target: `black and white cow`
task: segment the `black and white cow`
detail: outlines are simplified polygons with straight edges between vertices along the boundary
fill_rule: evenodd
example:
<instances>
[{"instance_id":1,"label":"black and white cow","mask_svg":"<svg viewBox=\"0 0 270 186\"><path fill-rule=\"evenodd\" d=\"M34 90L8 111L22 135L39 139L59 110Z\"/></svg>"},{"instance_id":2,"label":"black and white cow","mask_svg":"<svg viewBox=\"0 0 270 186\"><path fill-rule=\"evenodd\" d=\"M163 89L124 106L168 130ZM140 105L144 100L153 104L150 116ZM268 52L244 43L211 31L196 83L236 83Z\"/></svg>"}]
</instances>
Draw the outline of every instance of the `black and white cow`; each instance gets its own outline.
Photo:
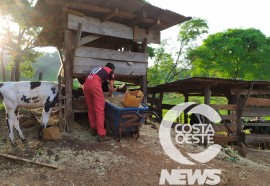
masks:
<instances>
[{"instance_id":1,"label":"black and white cow","mask_svg":"<svg viewBox=\"0 0 270 186\"><path fill-rule=\"evenodd\" d=\"M13 145L15 145L15 142L13 130L15 128L18 132L20 139L25 143L25 138L19 126L18 111L17 109L22 108L30 109L39 108L43 108L42 117L42 128L46 128L46 126L49 120L51 109L55 107L58 102L58 84L51 82L35 82L21 81L19 82L6 82L0 83L0 97L3 101L6 111L6 121L8 125L9 131L9 137Z\"/></svg>"},{"instance_id":2,"label":"black and white cow","mask_svg":"<svg viewBox=\"0 0 270 186\"><path fill-rule=\"evenodd\" d=\"M202 124L206 122L205 119L206 118L202 115L197 113L192 113L190 116L190 125L198 124Z\"/></svg>"}]
</instances>

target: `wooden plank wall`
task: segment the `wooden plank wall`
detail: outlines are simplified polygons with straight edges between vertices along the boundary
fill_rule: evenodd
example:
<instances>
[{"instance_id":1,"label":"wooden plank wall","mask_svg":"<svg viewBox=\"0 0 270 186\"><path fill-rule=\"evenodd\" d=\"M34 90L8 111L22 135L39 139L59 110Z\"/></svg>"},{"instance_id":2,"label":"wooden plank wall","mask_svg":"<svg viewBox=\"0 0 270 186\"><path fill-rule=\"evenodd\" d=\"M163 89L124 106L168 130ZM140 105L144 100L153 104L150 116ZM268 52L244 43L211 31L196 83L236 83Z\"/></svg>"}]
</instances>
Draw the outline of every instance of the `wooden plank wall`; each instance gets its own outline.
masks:
<instances>
[{"instance_id":1,"label":"wooden plank wall","mask_svg":"<svg viewBox=\"0 0 270 186\"><path fill-rule=\"evenodd\" d=\"M151 110L157 113L160 118L161 120L162 118L162 107L163 107L162 103L163 97L163 93L155 93L150 90L150 93L148 88L147 93L148 91L147 98L148 105L150 109Z\"/></svg>"},{"instance_id":2,"label":"wooden plank wall","mask_svg":"<svg viewBox=\"0 0 270 186\"><path fill-rule=\"evenodd\" d=\"M244 117L257 117L270 116L270 99L264 98L255 98L251 97L247 99L246 104L246 108L244 108L242 115Z\"/></svg>"},{"instance_id":3,"label":"wooden plank wall","mask_svg":"<svg viewBox=\"0 0 270 186\"><path fill-rule=\"evenodd\" d=\"M121 24L108 21L103 22L99 19L94 18L90 17L82 17L70 14L68 14L68 19L67 28L73 30L77 30L79 22L80 23L82 23L82 31L85 32L95 34L103 35L121 38L133 40L137 42L143 42L146 37L148 43L151 43L160 44L160 31L156 30L154 30L148 29L150 30L143 29L136 27L130 27L126 25Z\"/></svg>"},{"instance_id":4,"label":"wooden plank wall","mask_svg":"<svg viewBox=\"0 0 270 186\"><path fill-rule=\"evenodd\" d=\"M212 107L219 112L223 120L228 121L226 122L227 124L229 120L232 124L236 124L237 117L236 115L237 105L235 104L211 104L210 106ZM224 111L226 111L225 115L224 112Z\"/></svg>"},{"instance_id":5,"label":"wooden plank wall","mask_svg":"<svg viewBox=\"0 0 270 186\"><path fill-rule=\"evenodd\" d=\"M78 47L75 53L73 74L78 75L87 75L93 67L104 66L109 62L114 63L115 67L115 74L124 75L142 76L146 75L146 73L148 62L148 53L138 53L132 52L120 51L105 49L89 47Z\"/></svg>"}]
</instances>

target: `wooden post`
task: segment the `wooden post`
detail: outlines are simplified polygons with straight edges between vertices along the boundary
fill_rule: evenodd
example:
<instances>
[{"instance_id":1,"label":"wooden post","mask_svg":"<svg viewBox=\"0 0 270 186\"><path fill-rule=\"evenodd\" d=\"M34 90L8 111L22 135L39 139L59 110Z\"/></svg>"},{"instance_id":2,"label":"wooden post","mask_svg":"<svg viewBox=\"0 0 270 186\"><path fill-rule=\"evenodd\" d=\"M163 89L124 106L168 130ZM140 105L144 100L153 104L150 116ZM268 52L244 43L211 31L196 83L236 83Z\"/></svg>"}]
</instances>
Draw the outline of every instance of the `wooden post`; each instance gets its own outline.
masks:
<instances>
[{"instance_id":1,"label":"wooden post","mask_svg":"<svg viewBox=\"0 0 270 186\"><path fill-rule=\"evenodd\" d=\"M163 96L163 92L160 92L159 95L158 109L158 113L157 113L160 118L164 118L162 116L162 106Z\"/></svg>"},{"instance_id":2,"label":"wooden post","mask_svg":"<svg viewBox=\"0 0 270 186\"><path fill-rule=\"evenodd\" d=\"M64 93L62 89L64 88L63 84L65 84L63 79L64 75L63 73L64 71L63 66L64 68L63 54L61 52L60 48L57 48L60 61L61 62L61 66L58 72L58 76L57 74L58 79L58 83L59 97L59 119L60 123L59 125L61 129L61 130L65 131L66 129L65 117L64 119L63 117L64 113L63 112L63 105L65 105L65 98L63 94Z\"/></svg>"},{"instance_id":3,"label":"wooden post","mask_svg":"<svg viewBox=\"0 0 270 186\"><path fill-rule=\"evenodd\" d=\"M242 108L243 104L239 93L237 93L235 94L236 98L236 102L237 106L236 114L237 118L236 122L237 126L237 130L236 133L238 138L238 142L242 141L241 140L241 138L242 134L241 136L242 127L241 120Z\"/></svg>"},{"instance_id":4,"label":"wooden post","mask_svg":"<svg viewBox=\"0 0 270 186\"><path fill-rule=\"evenodd\" d=\"M43 77L43 73L41 72L39 72L39 74L38 81L42 81Z\"/></svg>"},{"instance_id":5,"label":"wooden post","mask_svg":"<svg viewBox=\"0 0 270 186\"><path fill-rule=\"evenodd\" d=\"M71 31L66 30L65 33L65 53L64 70L65 88L66 99L65 104L65 115L66 129L68 132L72 131L72 126L71 126L73 121L72 100L72 89L73 83L72 62L72 50L73 36Z\"/></svg>"},{"instance_id":6,"label":"wooden post","mask_svg":"<svg viewBox=\"0 0 270 186\"><path fill-rule=\"evenodd\" d=\"M81 32L82 27L82 23L79 23L78 26L77 31L75 37L75 41L73 49L73 52L71 57L72 57L71 73L72 74L73 74L74 66L74 61L76 49L79 44L81 37L82 30Z\"/></svg>"},{"instance_id":7,"label":"wooden post","mask_svg":"<svg viewBox=\"0 0 270 186\"><path fill-rule=\"evenodd\" d=\"M188 117L187 112L188 111L184 110L184 124L187 124L188 122ZM188 94L184 94L184 100L185 98L184 102L188 102L189 100L189 95Z\"/></svg>"},{"instance_id":8,"label":"wooden post","mask_svg":"<svg viewBox=\"0 0 270 186\"><path fill-rule=\"evenodd\" d=\"M81 32L82 34L81 28L82 30L82 23L79 23L78 26L76 36L76 43L75 41L76 47L77 47L80 41L81 37Z\"/></svg>"},{"instance_id":9,"label":"wooden post","mask_svg":"<svg viewBox=\"0 0 270 186\"><path fill-rule=\"evenodd\" d=\"M147 76L146 75L142 77L142 90L144 94L143 104L144 102L146 105L147 101Z\"/></svg>"},{"instance_id":10,"label":"wooden post","mask_svg":"<svg viewBox=\"0 0 270 186\"><path fill-rule=\"evenodd\" d=\"M204 102L204 104L210 105L211 91L209 86L208 86L206 87L205 87ZM205 123L210 123L210 120L206 118L205 119ZM206 142L205 145L207 145Z\"/></svg>"},{"instance_id":11,"label":"wooden post","mask_svg":"<svg viewBox=\"0 0 270 186\"><path fill-rule=\"evenodd\" d=\"M240 98L240 93L238 92L236 92L237 108L237 113L236 111L237 119L236 121L237 125L237 130L236 134L237 132L238 142L239 142L243 141L244 143L244 140L242 136L242 126L241 119L243 111L246 105L248 99L249 99L251 91L252 91L254 83L253 85L253 82L250 86L250 87L246 96L245 100L242 101L241 96Z\"/></svg>"},{"instance_id":12,"label":"wooden post","mask_svg":"<svg viewBox=\"0 0 270 186\"><path fill-rule=\"evenodd\" d=\"M209 86L208 85L205 89L204 100L204 104L210 105L211 91Z\"/></svg>"},{"instance_id":13,"label":"wooden post","mask_svg":"<svg viewBox=\"0 0 270 186\"><path fill-rule=\"evenodd\" d=\"M142 102L147 103L147 71L146 73L142 78L142 90L145 96L144 97L144 101ZM147 53L147 40L145 37L144 40L142 44L142 53Z\"/></svg>"},{"instance_id":14,"label":"wooden post","mask_svg":"<svg viewBox=\"0 0 270 186\"><path fill-rule=\"evenodd\" d=\"M141 49L142 53L146 53L147 51L147 40L145 37L142 43L142 48Z\"/></svg>"}]
</instances>

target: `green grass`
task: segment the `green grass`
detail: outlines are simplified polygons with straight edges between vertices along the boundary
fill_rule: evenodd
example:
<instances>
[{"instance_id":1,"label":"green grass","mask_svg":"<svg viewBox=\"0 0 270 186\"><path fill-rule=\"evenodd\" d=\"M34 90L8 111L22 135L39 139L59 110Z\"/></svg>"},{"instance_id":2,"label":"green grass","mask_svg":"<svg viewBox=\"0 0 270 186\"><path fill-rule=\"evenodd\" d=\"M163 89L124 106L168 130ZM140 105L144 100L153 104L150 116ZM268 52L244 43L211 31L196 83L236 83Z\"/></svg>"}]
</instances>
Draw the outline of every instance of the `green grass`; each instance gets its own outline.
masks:
<instances>
[{"instance_id":1,"label":"green grass","mask_svg":"<svg viewBox=\"0 0 270 186\"><path fill-rule=\"evenodd\" d=\"M0 112L4 112L5 110L4 106L2 101L0 101Z\"/></svg>"},{"instance_id":2,"label":"green grass","mask_svg":"<svg viewBox=\"0 0 270 186\"><path fill-rule=\"evenodd\" d=\"M184 103L184 96L182 94L176 93L165 93L163 96L163 104L177 105L178 104ZM223 97L211 97L210 104L227 104L227 99ZM204 103L204 97L202 96L190 96L189 98L189 102L194 102L198 104L200 104ZM163 118L168 111L168 110L163 109L162 112ZM183 114L181 114L180 119L183 123L184 118ZM171 112L170 114L172 114Z\"/></svg>"},{"instance_id":3,"label":"green grass","mask_svg":"<svg viewBox=\"0 0 270 186\"><path fill-rule=\"evenodd\" d=\"M176 105L182 103L184 103L184 96L182 94L174 93L165 93L163 97L163 104L169 104ZM223 97L211 97L210 104L227 104L227 99ZM200 104L204 103L204 97L202 96L190 96L189 98L189 102L194 102L198 104Z\"/></svg>"}]
</instances>

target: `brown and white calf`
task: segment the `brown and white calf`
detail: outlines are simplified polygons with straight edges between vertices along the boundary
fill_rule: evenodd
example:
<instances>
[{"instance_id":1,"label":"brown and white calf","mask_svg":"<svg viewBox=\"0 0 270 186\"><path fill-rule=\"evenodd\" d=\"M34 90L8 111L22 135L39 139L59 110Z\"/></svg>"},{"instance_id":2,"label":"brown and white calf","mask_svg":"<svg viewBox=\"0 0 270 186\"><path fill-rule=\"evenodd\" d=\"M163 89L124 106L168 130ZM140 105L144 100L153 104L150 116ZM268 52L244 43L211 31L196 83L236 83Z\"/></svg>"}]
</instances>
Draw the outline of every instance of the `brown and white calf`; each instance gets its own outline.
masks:
<instances>
[{"instance_id":1,"label":"brown and white calf","mask_svg":"<svg viewBox=\"0 0 270 186\"><path fill-rule=\"evenodd\" d=\"M46 128L47 123L48 123L51 111L53 107L55 107L58 102L58 84L51 82L36 82L21 81L17 82L6 82L0 83L0 97L3 101L6 111L6 121L8 125L9 131L9 137L13 145L15 145L15 142L13 130L15 128L18 132L20 138L24 143L25 138L19 126L18 111L17 109L22 108L30 109L39 108L43 108L42 117L42 128Z\"/></svg>"}]
</instances>

